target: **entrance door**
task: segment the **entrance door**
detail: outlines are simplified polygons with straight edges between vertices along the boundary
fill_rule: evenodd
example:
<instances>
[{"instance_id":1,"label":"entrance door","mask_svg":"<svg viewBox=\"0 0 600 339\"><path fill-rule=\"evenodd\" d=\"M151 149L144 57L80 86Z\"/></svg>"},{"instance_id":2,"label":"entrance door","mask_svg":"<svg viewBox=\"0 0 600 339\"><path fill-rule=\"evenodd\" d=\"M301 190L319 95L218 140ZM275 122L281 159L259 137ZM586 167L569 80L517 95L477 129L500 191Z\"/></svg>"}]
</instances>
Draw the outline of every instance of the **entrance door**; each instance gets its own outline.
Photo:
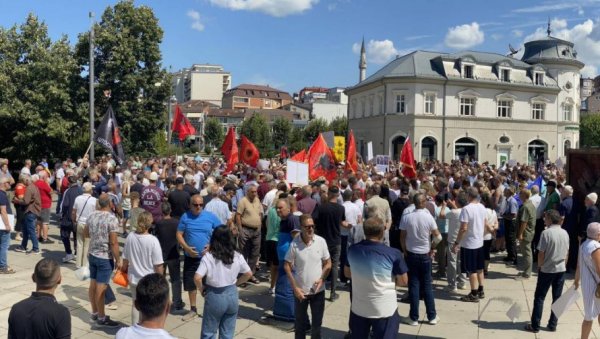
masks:
<instances>
[{"instance_id":1,"label":"entrance door","mask_svg":"<svg viewBox=\"0 0 600 339\"><path fill-rule=\"evenodd\" d=\"M508 149L499 149L497 153L497 164L498 168L502 167L509 159L510 155L510 153Z\"/></svg>"}]
</instances>

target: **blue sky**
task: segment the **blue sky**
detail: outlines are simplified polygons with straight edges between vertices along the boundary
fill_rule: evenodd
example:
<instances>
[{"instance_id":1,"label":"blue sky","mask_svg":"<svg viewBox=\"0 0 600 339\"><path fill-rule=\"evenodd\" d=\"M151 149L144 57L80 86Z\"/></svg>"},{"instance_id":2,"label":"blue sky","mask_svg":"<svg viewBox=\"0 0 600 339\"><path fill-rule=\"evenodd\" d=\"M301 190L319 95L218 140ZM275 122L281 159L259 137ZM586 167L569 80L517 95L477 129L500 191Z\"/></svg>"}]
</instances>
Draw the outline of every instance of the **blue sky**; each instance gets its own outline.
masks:
<instances>
[{"instance_id":1,"label":"blue sky","mask_svg":"<svg viewBox=\"0 0 600 339\"><path fill-rule=\"evenodd\" d=\"M162 49L164 66L175 70L196 63L220 64L232 73L233 84L248 83L268 84L295 93L305 86L320 86L329 87L355 85L358 77L358 44L364 35L368 54L368 75L373 73L398 54L404 54L416 49L450 52L460 50L479 50L506 54L509 43L516 47L531 39L545 35L547 20L551 17L554 36L575 42L581 60L587 65L583 72L587 77L597 74L600 63L600 0L545 1L429 0L416 1L398 0L143 0L134 3L152 7L164 31ZM22 23L30 11L37 14L48 26L51 37L55 39L65 33L73 44L78 34L89 29L88 11L94 11L98 20L106 7L117 2L106 0L1 0L0 5L0 25L6 27Z\"/></svg>"}]
</instances>

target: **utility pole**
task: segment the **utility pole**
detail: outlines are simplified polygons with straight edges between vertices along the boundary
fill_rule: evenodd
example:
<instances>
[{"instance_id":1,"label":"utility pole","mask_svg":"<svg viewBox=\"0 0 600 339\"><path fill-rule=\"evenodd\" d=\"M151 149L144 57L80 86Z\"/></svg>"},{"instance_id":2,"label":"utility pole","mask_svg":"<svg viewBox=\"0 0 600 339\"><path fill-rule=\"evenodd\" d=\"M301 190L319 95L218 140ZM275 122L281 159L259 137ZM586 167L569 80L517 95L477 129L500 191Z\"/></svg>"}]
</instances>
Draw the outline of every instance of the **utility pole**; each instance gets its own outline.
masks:
<instances>
[{"instance_id":1,"label":"utility pole","mask_svg":"<svg viewBox=\"0 0 600 339\"><path fill-rule=\"evenodd\" d=\"M89 56L90 61L89 68L89 103L90 143L90 162L94 160L95 157L94 152L94 137L95 131L94 126L95 124L94 119L95 115L94 110L94 77L95 79L94 70L94 13L89 11L90 25L91 23L90 29Z\"/></svg>"}]
</instances>

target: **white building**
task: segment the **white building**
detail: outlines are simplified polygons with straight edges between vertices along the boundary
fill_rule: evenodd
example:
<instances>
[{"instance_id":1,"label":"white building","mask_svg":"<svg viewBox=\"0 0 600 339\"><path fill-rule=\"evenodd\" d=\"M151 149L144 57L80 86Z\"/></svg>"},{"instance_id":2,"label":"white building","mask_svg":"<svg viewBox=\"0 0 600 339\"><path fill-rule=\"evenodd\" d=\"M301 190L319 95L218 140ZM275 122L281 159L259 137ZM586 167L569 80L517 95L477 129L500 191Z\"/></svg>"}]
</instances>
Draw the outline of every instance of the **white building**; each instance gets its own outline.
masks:
<instances>
[{"instance_id":1,"label":"white building","mask_svg":"<svg viewBox=\"0 0 600 339\"><path fill-rule=\"evenodd\" d=\"M499 165L510 159L530 163L541 157L554 161L565 154L565 149L579 146L580 72L584 64L576 59L577 55L573 43L552 37L549 30L548 37L526 43L524 55L521 60L494 53L466 51L452 54L418 51L397 58L353 87L347 89L349 128L354 130L358 150L366 156L366 144L372 140L374 154L387 154L398 160L405 138L410 135L416 160L437 159L445 161L466 157ZM364 55L361 55L360 72L364 71Z\"/></svg>"},{"instance_id":2,"label":"white building","mask_svg":"<svg viewBox=\"0 0 600 339\"><path fill-rule=\"evenodd\" d=\"M231 76L230 72L226 72L221 65L201 64L195 64L190 68L185 68L173 74L173 93L179 102L186 102L192 100L202 100L220 106L223 98L223 93L227 90L231 88Z\"/></svg>"},{"instance_id":3,"label":"white building","mask_svg":"<svg viewBox=\"0 0 600 339\"><path fill-rule=\"evenodd\" d=\"M313 119L321 118L329 122L339 117L343 117L347 116L348 106L349 105L327 100L317 100L312 103L311 115Z\"/></svg>"},{"instance_id":4,"label":"white building","mask_svg":"<svg viewBox=\"0 0 600 339\"><path fill-rule=\"evenodd\" d=\"M338 87L329 88L326 99L338 103L347 105L348 103L348 96L344 93L345 89L346 88Z\"/></svg>"}]
</instances>

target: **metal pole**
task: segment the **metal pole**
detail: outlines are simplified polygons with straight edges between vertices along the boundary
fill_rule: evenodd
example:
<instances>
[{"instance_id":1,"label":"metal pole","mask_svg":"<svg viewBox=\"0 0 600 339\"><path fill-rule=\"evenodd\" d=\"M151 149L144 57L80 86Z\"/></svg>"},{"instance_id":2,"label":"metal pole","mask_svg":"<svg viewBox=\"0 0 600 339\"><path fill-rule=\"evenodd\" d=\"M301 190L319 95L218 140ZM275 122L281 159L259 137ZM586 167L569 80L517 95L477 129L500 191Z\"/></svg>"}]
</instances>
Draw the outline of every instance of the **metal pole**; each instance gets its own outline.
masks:
<instances>
[{"instance_id":1,"label":"metal pole","mask_svg":"<svg viewBox=\"0 0 600 339\"><path fill-rule=\"evenodd\" d=\"M171 127L172 121L172 98L173 97L169 96L169 107L168 122L167 126L168 130L168 145L170 145L172 140L172 125Z\"/></svg>"},{"instance_id":2,"label":"metal pole","mask_svg":"<svg viewBox=\"0 0 600 339\"><path fill-rule=\"evenodd\" d=\"M89 70L89 102L90 140L91 145L90 148L90 159L92 162L95 157L94 152L94 124L95 126L94 119L95 115L94 110L94 77L95 79L94 70L94 13L89 11L89 16L91 24L90 31L89 56L90 61Z\"/></svg>"}]
</instances>

